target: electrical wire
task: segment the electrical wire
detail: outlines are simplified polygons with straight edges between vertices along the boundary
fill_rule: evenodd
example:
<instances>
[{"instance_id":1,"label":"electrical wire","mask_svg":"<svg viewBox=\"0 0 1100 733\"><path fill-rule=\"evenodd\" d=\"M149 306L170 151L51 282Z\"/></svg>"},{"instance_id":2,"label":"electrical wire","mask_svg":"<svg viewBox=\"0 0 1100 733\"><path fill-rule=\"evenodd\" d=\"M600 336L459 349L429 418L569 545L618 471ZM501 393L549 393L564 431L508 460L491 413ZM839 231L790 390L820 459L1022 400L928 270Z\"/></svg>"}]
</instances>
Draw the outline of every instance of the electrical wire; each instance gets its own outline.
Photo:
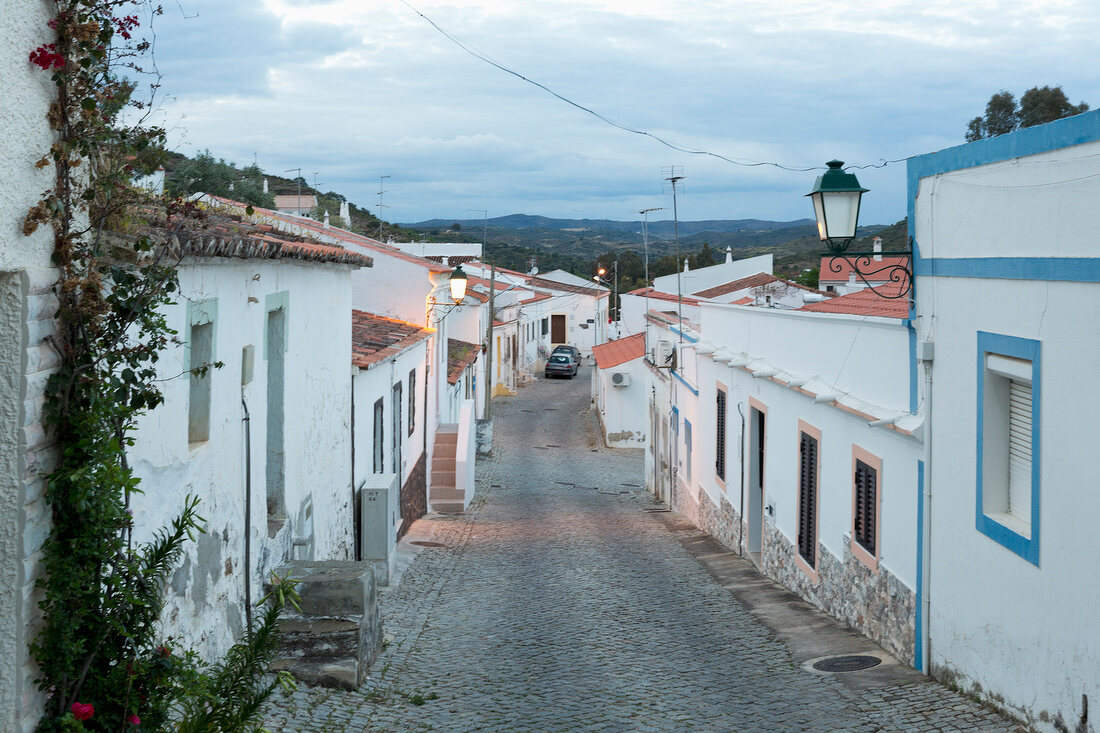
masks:
<instances>
[{"instance_id":1,"label":"electrical wire","mask_svg":"<svg viewBox=\"0 0 1100 733\"><path fill-rule=\"evenodd\" d=\"M824 166L801 167L766 161L739 160L706 150L699 150L683 146L647 131L638 129L614 120L590 108L564 96L543 84L497 62L486 55L471 48L405 0L399 0L407 7L430 25L442 35L469 55L503 72L515 77L544 91L560 101L592 116L608 125L625 132L650 138L664 146L681 153L714 158L740 167L771 167L792 172L811 172L817 170L825 170ZM915 156L908 156L903 158L888 160L880 159L879 163L846 166L845 169L883 168L892 163L904 162Z\"/></svg>"}]
</instances>

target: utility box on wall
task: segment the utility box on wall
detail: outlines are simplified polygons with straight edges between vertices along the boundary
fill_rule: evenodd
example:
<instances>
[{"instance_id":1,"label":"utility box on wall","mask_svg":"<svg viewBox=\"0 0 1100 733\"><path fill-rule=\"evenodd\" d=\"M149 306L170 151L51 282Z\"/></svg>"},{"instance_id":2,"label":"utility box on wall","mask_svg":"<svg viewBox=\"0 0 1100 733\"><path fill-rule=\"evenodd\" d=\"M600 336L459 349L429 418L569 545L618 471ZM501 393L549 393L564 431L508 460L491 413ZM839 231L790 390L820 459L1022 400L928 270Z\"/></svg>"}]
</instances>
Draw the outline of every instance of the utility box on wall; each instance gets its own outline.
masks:
<instances>
[{"instance_id":1,"label":"utility box on wall","mask_svg":"<svg viewBox=\"0 0 1100 733\"><path fill-rule=\"evenodd\" d=\"M372 564L376 581L380 585L387 585L396 559L395 551L399 521L399 488L397 475L392 473L370 475L359 489L359 521L361 560Z\"/></svg>"}]
</instances>

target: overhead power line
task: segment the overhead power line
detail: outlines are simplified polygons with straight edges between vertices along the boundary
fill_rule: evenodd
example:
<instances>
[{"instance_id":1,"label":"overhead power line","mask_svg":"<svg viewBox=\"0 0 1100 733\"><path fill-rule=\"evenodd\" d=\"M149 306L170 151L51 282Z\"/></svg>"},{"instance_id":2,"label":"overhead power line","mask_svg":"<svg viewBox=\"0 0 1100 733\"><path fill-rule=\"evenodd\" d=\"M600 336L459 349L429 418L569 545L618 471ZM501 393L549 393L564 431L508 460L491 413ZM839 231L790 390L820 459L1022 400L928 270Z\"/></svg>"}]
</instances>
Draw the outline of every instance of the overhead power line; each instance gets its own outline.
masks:
<instances>
[{"instance_id":1,"label":"overhead power line","mask_svg":"<svg viewBox=\"0 0 1100 733\"><path fill-rule=\"evenodd\" d=\"M809 172L817 170L824 170L824 166L801 167L766 161L739 160L706 150L698 150L683 146L647 131L638 129L616 121L588 107L566 97L543 84L519 73L495 61L486 55L471 48L405 0L400 0L404 5L419 16L447 39L471 56L499 70L541 89L557 99L598 119L606 124L625 132L650 138L667 147L682 153L715 158L731 164L743 167L773 167L790 172ZM846 166L846 169L884 168L891 163L903 162L914 156L890 160L881 159L878 163Z\"/></svg>"}]
</instances>

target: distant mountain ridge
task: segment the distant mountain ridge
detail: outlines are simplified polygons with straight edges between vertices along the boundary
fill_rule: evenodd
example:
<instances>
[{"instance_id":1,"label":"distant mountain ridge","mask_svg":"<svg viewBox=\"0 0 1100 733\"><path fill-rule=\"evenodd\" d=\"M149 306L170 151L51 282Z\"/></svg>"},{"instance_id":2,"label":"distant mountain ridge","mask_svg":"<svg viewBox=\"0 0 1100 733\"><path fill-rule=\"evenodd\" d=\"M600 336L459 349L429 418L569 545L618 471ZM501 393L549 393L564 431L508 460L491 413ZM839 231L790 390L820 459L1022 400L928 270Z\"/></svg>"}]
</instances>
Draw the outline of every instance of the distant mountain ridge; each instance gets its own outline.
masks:
<instances>
[{"instance_id":1,"label":"distant mountain ridge","mask_svg":"<svg viewBox=\"0 0 1100 733\"><path fill-rule=\"evenodd\" d=\"M633 239L635 234L640 239L643 224L642 220L626 221L602 219L559 219L537 215L513 214L489 219L435 219L400 225L418 231L449 229L456 223L464 230L477 231L484 227L496 230L535 230L580 233L593 235L625 234L632 235L624 239ZM681 221L678 225L680 237L689 237L708 232L723 234L742 232L768 232L814 225L813 220L805 219L784 222L754 219ZM649 236L655 240L670 239L674 236L674 222L670 219L648 221Z\"/></svg>"}]
</instances>

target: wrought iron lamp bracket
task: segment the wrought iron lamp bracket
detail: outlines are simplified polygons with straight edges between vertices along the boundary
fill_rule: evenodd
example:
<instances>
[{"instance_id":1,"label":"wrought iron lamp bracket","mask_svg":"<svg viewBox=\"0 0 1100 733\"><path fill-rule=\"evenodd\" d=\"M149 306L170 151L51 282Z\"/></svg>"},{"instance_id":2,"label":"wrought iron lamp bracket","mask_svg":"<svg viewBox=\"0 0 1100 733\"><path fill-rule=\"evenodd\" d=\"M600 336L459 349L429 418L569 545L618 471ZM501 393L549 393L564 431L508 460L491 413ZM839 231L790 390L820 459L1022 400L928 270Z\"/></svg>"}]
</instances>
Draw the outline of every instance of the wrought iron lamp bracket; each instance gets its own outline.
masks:
<instances>
[{"instance_id":1,"label":"wrought iron lamp bracket","mask_svg":"<svg viewBox=\"0 0 1100 733\"><path fill-rule=\"evenodd\" d=\"M912 251L911 240L908 250L902 253L890 252L847 252L847 246L853 240L846 240L835 244L830 242L828 251L821 256L828 258L828 271L834 274L841 274L845 269L837 260L842 260L847 263L853 273L873 292L882 298L891 299L909 298L914 289L912 266ZM903 253L906 259L905 263L892 263L883 265L876 257L896 256ZM872 280L879 282L886 281L891 287L897 284L897 290L890 295L871 284Z\"/></svg>"}]
</instances>

